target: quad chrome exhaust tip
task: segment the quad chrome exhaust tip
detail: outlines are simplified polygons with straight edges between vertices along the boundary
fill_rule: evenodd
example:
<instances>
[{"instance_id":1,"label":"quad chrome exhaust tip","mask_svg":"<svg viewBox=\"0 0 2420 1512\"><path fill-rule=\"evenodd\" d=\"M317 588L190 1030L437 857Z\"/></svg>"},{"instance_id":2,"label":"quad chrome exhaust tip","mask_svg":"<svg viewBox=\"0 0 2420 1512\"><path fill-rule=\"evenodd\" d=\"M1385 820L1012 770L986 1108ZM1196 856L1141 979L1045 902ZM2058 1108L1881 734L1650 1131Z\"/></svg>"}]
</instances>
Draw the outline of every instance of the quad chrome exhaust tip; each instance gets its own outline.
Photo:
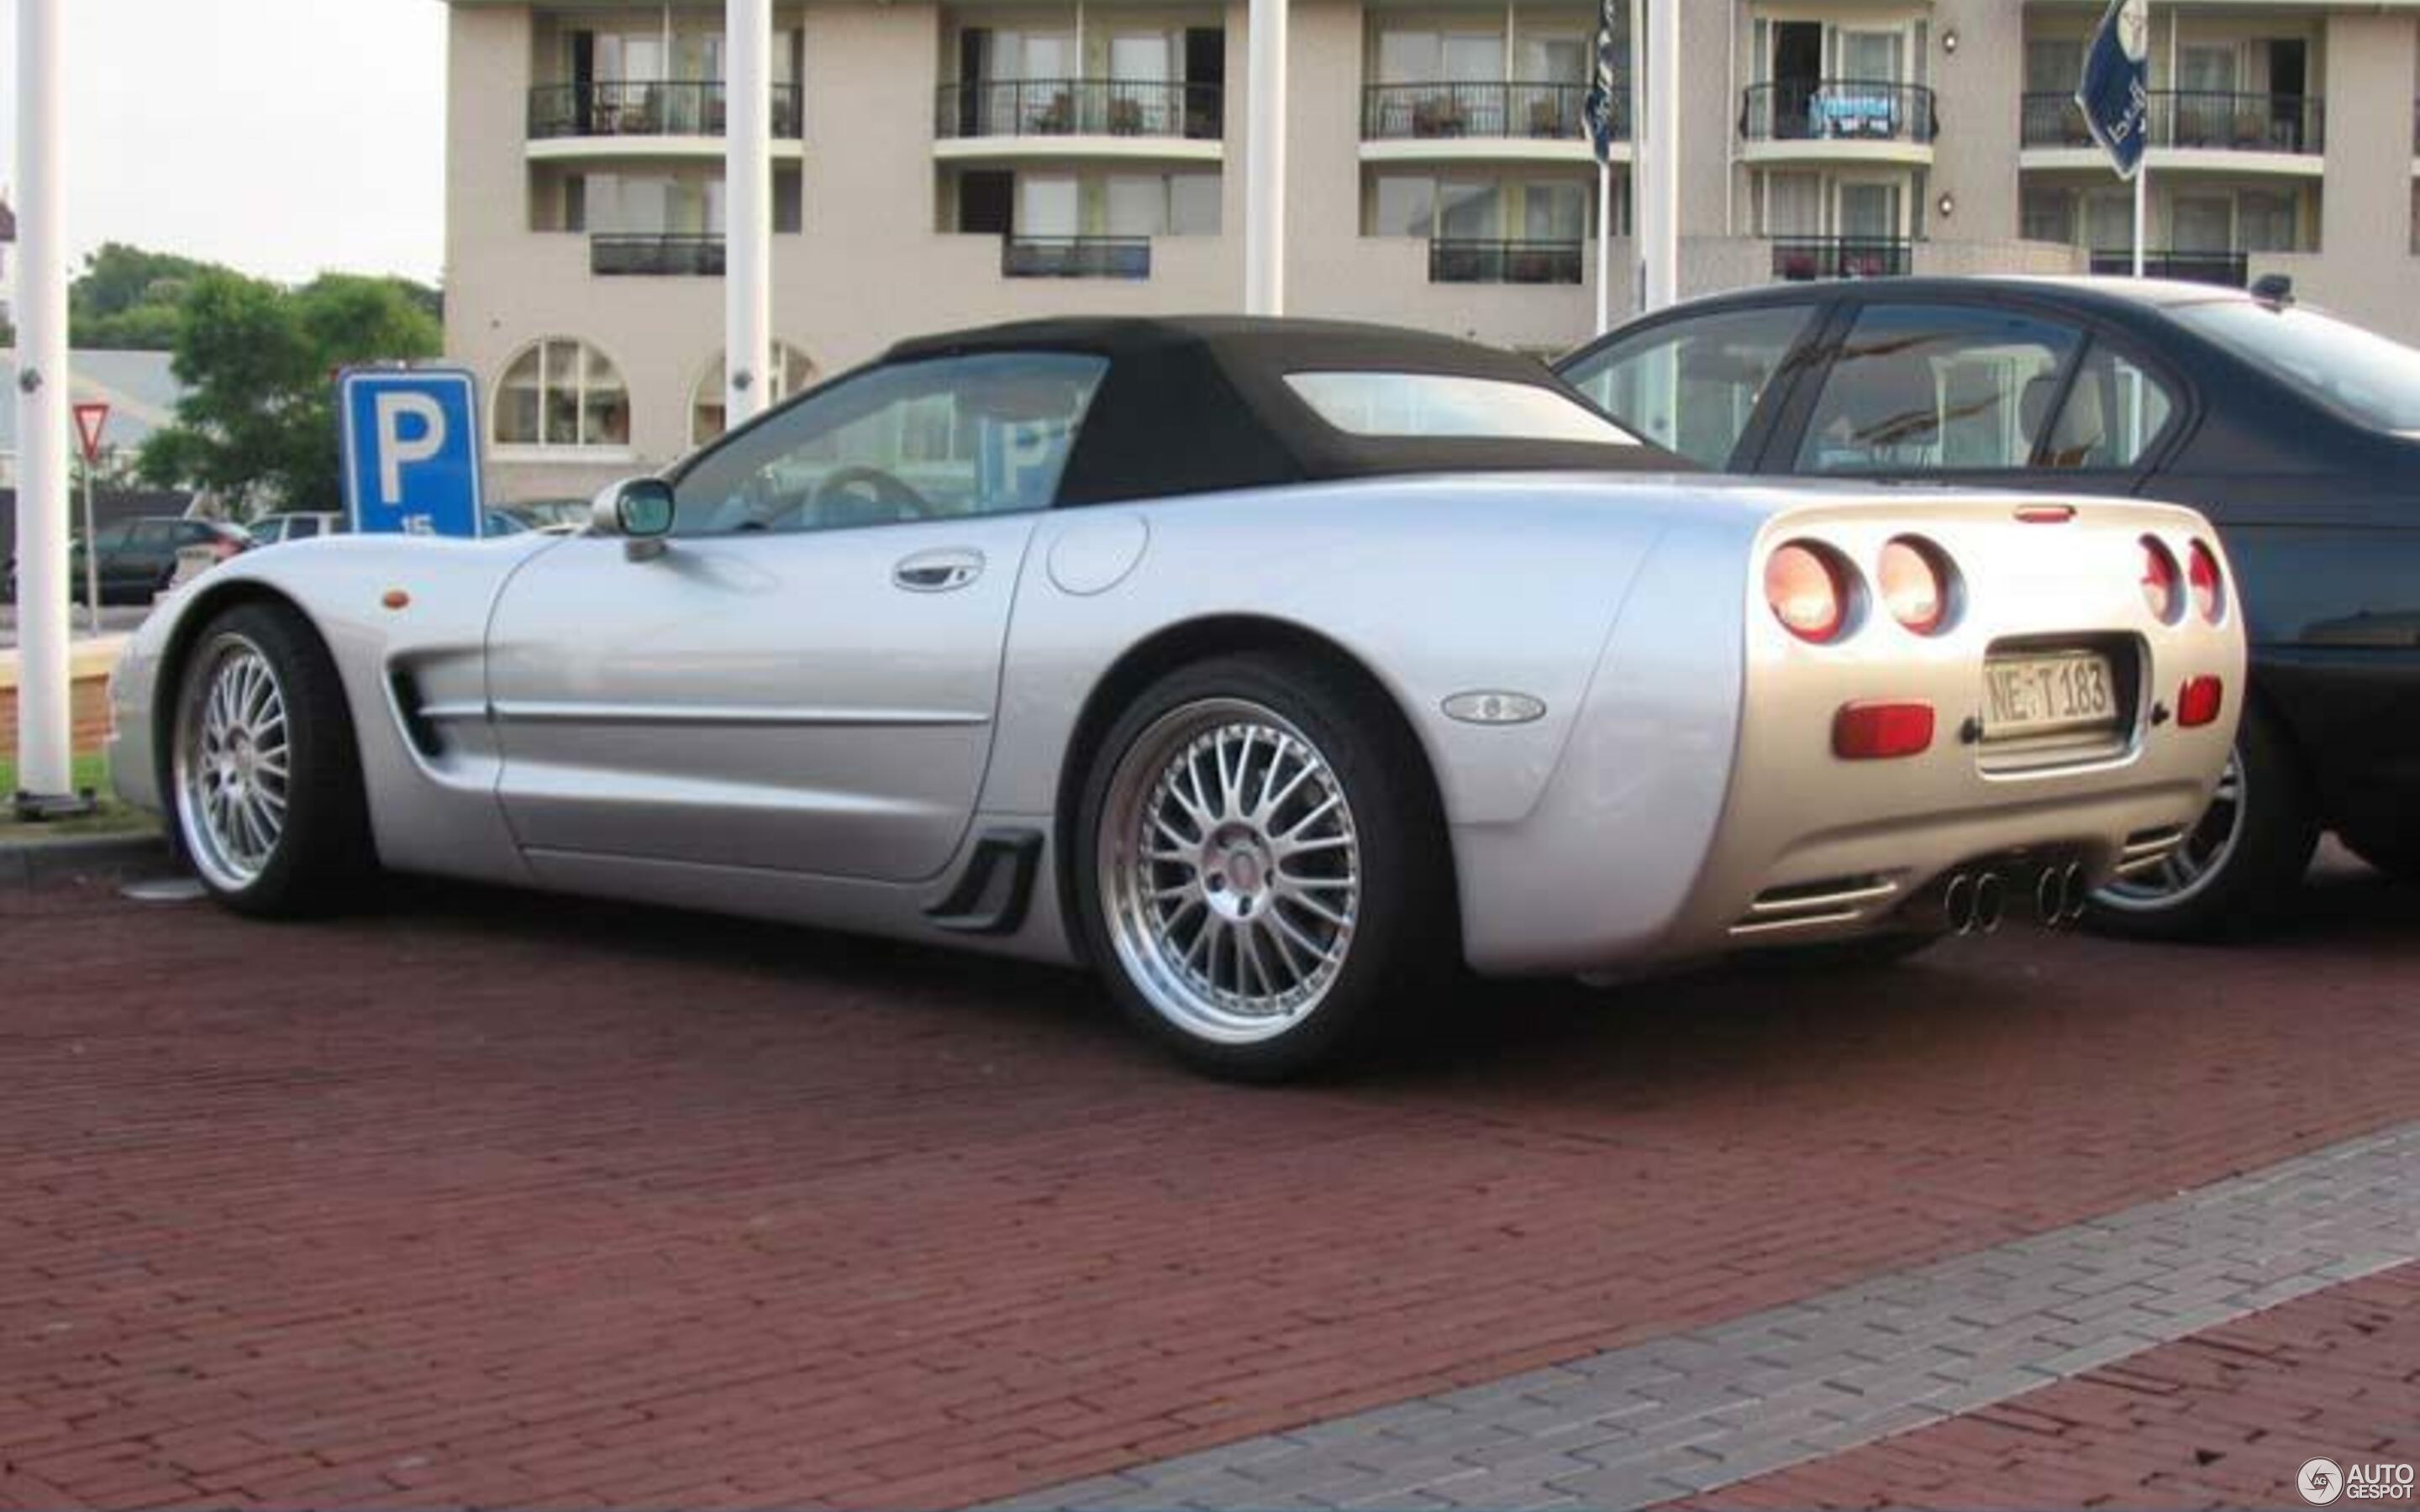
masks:
<instances>
[{"instance_id":1,"label":"quad chrome exhaust tip","mask_svg":"<svg viewBox=\"0 0 2420 1512\"><path fill-rule=\"evenodd\" d=\"M1940 903L1943 920L1950 932L1962 935L1971 933L1975 927L1975 882L1965 872L1952 874L1942 892Z\"/></svg>"},{"instance_id":2,"label":"quad chrome exhaust tip","mask_svg":"<svg viewBox=\"0 0 2420 1512\"><path fill-rule=\"evenodd\" d=\"M2005 888L1999 874L1993 872L1984 872L1974 883L1973 932L1987 935L1996 933L2001 923L2005 905Z\"/></svg>"}]
</instances>

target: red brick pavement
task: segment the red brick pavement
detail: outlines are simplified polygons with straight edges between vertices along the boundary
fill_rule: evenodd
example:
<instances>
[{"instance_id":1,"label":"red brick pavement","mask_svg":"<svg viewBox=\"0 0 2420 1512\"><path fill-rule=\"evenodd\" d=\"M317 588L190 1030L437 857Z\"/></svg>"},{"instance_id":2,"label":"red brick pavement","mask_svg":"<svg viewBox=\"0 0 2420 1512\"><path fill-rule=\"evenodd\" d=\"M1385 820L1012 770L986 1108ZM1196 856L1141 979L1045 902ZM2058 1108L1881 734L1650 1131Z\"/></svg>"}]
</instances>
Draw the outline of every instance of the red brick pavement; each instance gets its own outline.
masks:
<instances>
[{"instance_id":1,"label":"red brick pavement","mask_svg":"<svg viewBox=\"0 0 2420 1512\"><path fill-rule=\"evenodd\" d=\"M295 928L64 891L0 901L0 1504L937 1505L973 1501L1513 1371L1745 1311L2133 1203L2420 1115L2417 894L2355 879L2326 895L2322 922L2262 949L2204 952L2006 937L1882 975L1755 974L1641 986L1611 998L1559 989L1473 994L1462 1027L1342 1086L1254 1092L1187 1078L1114 1024L1080 978L839 938L488 893L405 895L381 916Z\"/></svg>"},{"instance_id":2,"label":"red brick pavement","mask_svg":"<svg viewBox=\"0 0 2420 1512\"><path fill-rule=\"evenodd\" d=\"M2142 1508L2305 1505L2293 1482L2305 1460L2326 1457L2340 1465L2420 1462L2420 1266L2413 1265L2319 1292L1961 1418L1714 1492L1672 1508L1888 1507L2026 1508L2064 1505ZM2398 1504L2338 1502L2340 1507Z\"/></svg>"}]
</instances>

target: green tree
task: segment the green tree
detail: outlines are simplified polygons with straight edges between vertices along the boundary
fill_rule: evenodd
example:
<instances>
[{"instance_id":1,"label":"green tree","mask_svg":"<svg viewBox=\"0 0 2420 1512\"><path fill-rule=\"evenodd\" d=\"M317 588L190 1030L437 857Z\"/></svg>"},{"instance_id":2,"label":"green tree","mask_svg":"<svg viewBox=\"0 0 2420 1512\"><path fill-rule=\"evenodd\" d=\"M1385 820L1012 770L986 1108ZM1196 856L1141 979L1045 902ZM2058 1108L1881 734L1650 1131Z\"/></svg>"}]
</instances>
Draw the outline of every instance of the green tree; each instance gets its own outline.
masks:
<instances>
[{"instance_id":1,"label":"green tree","mask_svg":"<svg viewBox=\"0 0 2420 1512\"><path fill-rule=\"evenodd\" d=\"M194 486L222 494L240 515L265 508L334 509L342 497L333 382L338 370L348 365L433 357L442 347L442 331L404 280L329 274L295 290L212 269L194 277L178 303L173 371L187 390L174 424L156 431L142 447L138 467L143 479L158 486Z\"/></svg>"},{"instance_id":2,"label":"green tree","mask_svg":"<svg viewBox=\"0 0 2420 1512\"><path fill-rule=\"evenodd\" d=\"M175 347L178 303L194 282L207 272L218 270L213 265L178 255L148 252L114 241L88 255L84 268L70 288L70 343L77 348L169 350Z\"/></svg>"}]
</instances>

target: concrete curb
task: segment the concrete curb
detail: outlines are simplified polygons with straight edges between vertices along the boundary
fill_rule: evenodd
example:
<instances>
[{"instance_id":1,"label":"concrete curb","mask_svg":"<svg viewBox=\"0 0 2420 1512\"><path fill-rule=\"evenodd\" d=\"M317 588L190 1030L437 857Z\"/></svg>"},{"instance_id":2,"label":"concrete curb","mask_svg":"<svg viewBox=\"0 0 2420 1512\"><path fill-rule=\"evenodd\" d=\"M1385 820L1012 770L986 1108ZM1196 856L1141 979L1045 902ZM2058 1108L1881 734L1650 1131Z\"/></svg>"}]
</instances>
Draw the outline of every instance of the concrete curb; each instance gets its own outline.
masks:
<instances>
[{"instance_id":1,"label":"concrete curb","mask_svg":"<svg viewBox=\"0 0 2420 1512\"><path fill-rule=\"evenodd\" d=\"M76 877L109 877L181 872L183 869L172 856L164 832L155 832L0 841L0 887L30 887Z\"/></svg>"}]
</instances>

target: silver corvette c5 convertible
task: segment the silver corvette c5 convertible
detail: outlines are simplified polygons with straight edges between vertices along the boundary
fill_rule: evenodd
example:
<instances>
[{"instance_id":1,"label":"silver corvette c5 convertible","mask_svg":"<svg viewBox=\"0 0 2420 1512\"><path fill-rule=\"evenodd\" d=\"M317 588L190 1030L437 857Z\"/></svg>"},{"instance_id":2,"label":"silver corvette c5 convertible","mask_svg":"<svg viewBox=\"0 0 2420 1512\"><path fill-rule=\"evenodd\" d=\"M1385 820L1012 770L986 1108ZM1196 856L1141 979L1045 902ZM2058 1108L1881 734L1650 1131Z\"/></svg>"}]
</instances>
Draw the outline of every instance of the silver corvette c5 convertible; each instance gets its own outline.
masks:
<instances>
[{"instance_id":1,"label":"silver corvette c5 convertible","mask_svg":"<svg viewBox=\"0 0 2420 1512\"><path fill-rule=\"evenodd\" d=\"M1809 947L1882 956L2016 916L2058 923L2115 873L2155 865L2201 812L2227 754L2244 674L2244 640L2217 538L2193 511L2124 501L1753 484L1687 475L1519 357L1435 336L1369 327L1208 319L1041 321L910 342L738 429L668 474L606 489L584 533L476 543L345 536L243 555L186 588L144 627L116 676L115 772L131 801L163 810L204 883L239 912L283 916L334 907L376 866L643 900L1094 964L1138 1020L1204 1069L1278 1077L1330 1058L1464 964L1481 973L1633 974L1746 949Z\"/></svg>"}]
</instances>

